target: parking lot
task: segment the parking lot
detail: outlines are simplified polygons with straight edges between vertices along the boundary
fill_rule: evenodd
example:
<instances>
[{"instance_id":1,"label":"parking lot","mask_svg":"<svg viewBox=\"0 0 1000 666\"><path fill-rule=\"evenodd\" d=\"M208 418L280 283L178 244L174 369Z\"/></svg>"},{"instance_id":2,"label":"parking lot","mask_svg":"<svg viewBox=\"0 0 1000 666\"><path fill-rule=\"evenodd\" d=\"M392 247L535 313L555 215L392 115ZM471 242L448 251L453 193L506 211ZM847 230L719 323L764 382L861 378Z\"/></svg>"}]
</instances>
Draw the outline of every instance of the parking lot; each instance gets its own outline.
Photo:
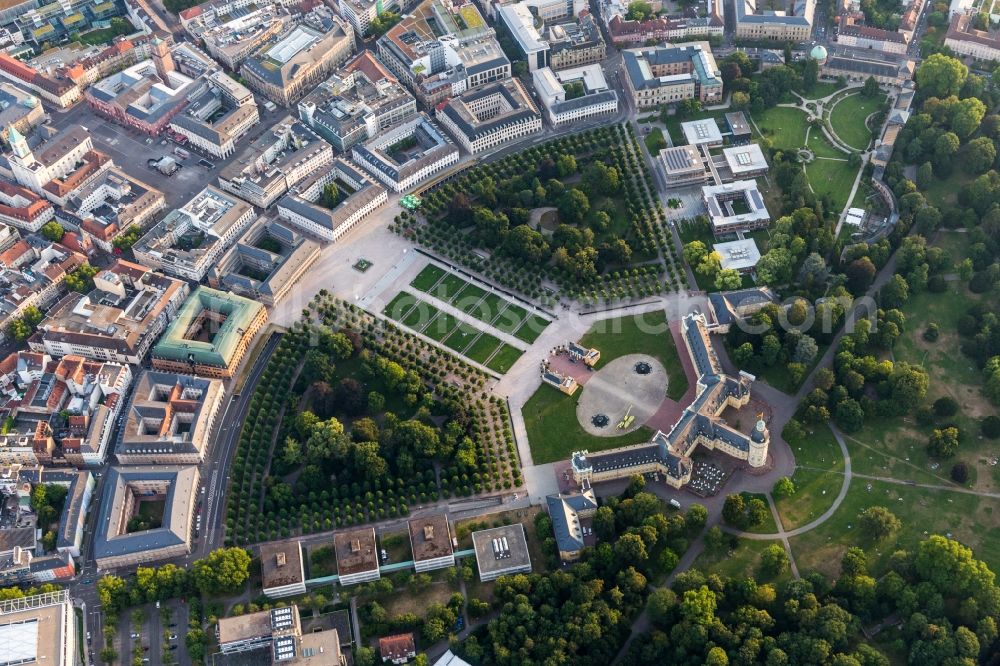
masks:
<instances>
[{"instance_id":1,"label":"parking lot","mask_svg":"<svg viewBox=\"0 0 1000 666\"><path fill-rule=\"evenodd\" d=\"M151 138L145 134L118 125L98 115L83 102L65 113L54 113L50 124L61 130L73 124L78 124L89 129L95 149L110 155L117 166L127 173L164 192L168 210L180 207L208 184L217 184L217 175L220 168L237 157L239 152L225 160L219 160L212 156L202 154L194 147L185 144L184 150L191 154L185 160L173 153L177 145L169 140L163 145L164 137ZM262 134L283 117L287 110L279 109L270 113L260 106L261 123L251 129L238 145L243 147ZM168 155L177 160L180 169L171 176L165 176L148 166L149 159L155 160Z\"/></svg>"}]
</instances>

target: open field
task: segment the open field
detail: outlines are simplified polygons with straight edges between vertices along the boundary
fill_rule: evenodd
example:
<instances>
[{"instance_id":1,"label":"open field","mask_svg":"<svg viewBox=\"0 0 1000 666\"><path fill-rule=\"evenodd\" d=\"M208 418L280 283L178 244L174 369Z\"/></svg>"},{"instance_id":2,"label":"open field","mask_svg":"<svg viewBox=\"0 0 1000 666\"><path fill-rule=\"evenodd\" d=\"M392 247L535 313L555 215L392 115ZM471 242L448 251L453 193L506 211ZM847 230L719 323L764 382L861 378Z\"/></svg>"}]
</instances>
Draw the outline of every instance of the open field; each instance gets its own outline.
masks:
<instances>
[{"instance_id":1,"label":"open field","mask_svg":"<svg viewBox=\"0 0 1000 666\"><path fill-rule=\"evenodd\" d=\"M801 573L817 570L827 575L839 575L841 555L851 546L859 546L867 552L873 576L878 577L885 572L889 557L897 548L912 549L921 540L932 534L941 534L961 541L975 550L977 558L985 560L994 571L1000 564L1000 500L945 490L920 488L855 478L844 501L832 517L816 529L791 539L791 546ZM902 524L901 532L882 543L874 543L858 528L858 514L866 508L875 505L885 506L899 518Z\"/></svg>"},{"instance_id":2,"label":"open field","mask_svg":"<svg viewBox=\"0 0 1000 666\"><path fill-rule=\"evenodd\" d=\"M627 354L646 354L659 360L666 370L669 378L667 390L667 396L676 401L685 394L688 388L688 381L681 364L677 349L666 322L665 312L659 311L640 315L604 320L593 325L580 341L582 346L597 348L601 353L601 359L596 368Z\"/></svg>"},{"instance_id":3,"label":"open field","mask_svg":"<svg viewBox=\"0 0 1000 666\"><path fill-rule=\"evenodd\" d=\"M876 98L867 98L858 93L854 93L841 98L834 106L830 114L830 123L834 131L841 141L858 150L865 150L871 142L872 134L865 122L867 117L878 110L884 100L884 95Z\"/></svg>"},{"instance_id":4,"label":"open field","mask_svg":"<svg viewBox=\"0 0 1000 666\"><path fill-rule=\"evenodd\" d=\"M846 204L858 172L858 168L851 168L845 158L843 161L826 159L815 159L804 167L810 184L815 193L821 197L826 195L833 201L834 207L832 211L838 215Z\"/></svg>"},{"instance_id":5,"label":"open field","mask_svg":"<svg viewBox=\"0 0 1000 666\"><path fill-rule=\"evenodd\" d=\"M770 139L775 148L783 150L795 150L805 145L805 135L807 126L805 113L798 109L786 107L773 107L761 113L754 116L754 120L763 135Z\"/></svg>"},{"instance_id":6,"label":"open field","mask_svg":"<svg viewBox=\"0 0 1000 666\"><path fill-rule=\"evenodd\" d=\"M762 573L760 559L763 552L767 547L773 544L782 544L777 540L771 541L761 540L739 539L733 537L730 544L735 543L735 548L723 547L718 553L707 549L701 553L693 563L693 568L706 573L713 573L725 577L739 578L746 577L752 577L761 583L772 583L778 586L791 579L790 573L786 572L776 577L767 576Z\"/></svg>"},{"instance_id":7,"label":"open field","mask_svg":"<svg viewBox=\"0 0 1000 666\"><path fill-rule=\"evenodd\" d=\"M486 364L488 368L502 374L507 372L514 363L519 359L523 352L505 343L501 343L500 347L496 353Z\"/></svg>"},{"instance_id":8,"label":"open field","mask_svg":"<svg viewBox=\"0 0 1000 666\"><path fill-rule=\"evenodd\" d=\"M792 477L797 492L789 497L775 499L775 504L784 528L791 529L801 526L817 518L833 504L843 482L844 459L832 432L825 424L819 424L801 440L787 441L795 457L796 469Z\"/></svg>"},{"instance_id":9,"label":"open field","mask_svg":"<svg viewBox=\"0 0 1000 666\"><path fill-rule=\"evenodd\" d=\"M579 424L576 413L577 396L567 396L552 386L543 384L527 402L522 410L534 464L540 464L567 459L573 451L586 449L592 452L649 441L653 433L649 428L643 427L629 434L616 437L598 437L586 433Z\"/></svg>"}]
</instances>

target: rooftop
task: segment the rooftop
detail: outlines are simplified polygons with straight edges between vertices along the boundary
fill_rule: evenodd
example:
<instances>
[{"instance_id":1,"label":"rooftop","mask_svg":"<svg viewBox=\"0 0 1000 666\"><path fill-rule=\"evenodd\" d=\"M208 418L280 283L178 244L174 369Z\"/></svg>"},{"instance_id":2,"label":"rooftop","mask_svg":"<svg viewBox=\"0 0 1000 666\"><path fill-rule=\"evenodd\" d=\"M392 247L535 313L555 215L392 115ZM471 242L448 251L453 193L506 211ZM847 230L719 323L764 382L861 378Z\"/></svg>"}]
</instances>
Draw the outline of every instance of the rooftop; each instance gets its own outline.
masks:
<instances>
[{"instance_id":1,"label":"rooftop","mask_svg":"<svg viewBox=\"0 0 1000 666\"><path fill-rule=\"evenodd\" d=\"M448 515L443 513L423 518L411 519L408 523L410 541L414 559L417 562L450 556L453 552Z\"/></svg>"},{"instance_id":2,"label":"rooftop","mask_svg":"<svg viewBox=\"0 0 1000 666\"><path fill-rule=\"evenodd\" d=\"M481 575L505 571L531 565L524 527L519 523L514 524L473 532L472 536L478 567Z\"/></svg>"},{"instance_id":3,"label":"rooftop","mask_svg":"<svg viewBox=\"0 0 1000 666\"><path fill-rule=\"evenodd\" d=\"M262 576L262 586L265 591L269 589L298 584L304 582L303 573L303 560L301 543L296 541L260 545L260 553Z\"/></svg>"},{"instance_id":4,"label":"rooftop","mask_svg":"<svg viewBox=\"0 0 1000 666\"><path fill-rule=\"evenodd\" d=\"M753 238L714 244L714 251L719 253L721 268L725 270L731 269L740 271L754 268L762 256Z\"/></svg>"},{"instance_id":5,"label":"rooftop","mask_svg":"<svg viewBox=\"0 0 1000 666\"><path fill-rule=\"evenodd\" d=\"M335 534L334 545L337 558L338 572L340 578L349 575L378 570L379 566L374 527L367 527Z\"/></svg>"},{"instance_id":6,"label":"rooftop","mask_svg":"<svg viewBox=\"0 0 1000 666\"><path fill-rule=\"evenodd\" d=\"M264 307L261 303L230 293L223 292L200 285L187 299L152 351L153 357L163 359L219 367L228 367L237 352L241 340Z\"/></svg>"}]
</instances>

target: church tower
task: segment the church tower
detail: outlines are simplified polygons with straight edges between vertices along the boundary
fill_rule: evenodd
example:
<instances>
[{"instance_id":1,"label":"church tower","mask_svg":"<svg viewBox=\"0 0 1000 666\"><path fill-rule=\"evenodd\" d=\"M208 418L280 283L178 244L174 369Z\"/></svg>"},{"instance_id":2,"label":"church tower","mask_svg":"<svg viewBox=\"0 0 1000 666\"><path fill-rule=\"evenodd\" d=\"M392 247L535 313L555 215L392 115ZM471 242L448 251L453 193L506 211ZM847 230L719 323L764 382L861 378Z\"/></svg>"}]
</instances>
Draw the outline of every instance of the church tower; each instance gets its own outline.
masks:
<instances>
[{"instance_id":1,"label":"church tower","mask_svg":"<svg viewBox=\"0 0 1000 666\"><path fill-rule=\"evenodd\" d=\"M152 43L152 59L156 70L163 82L169 84L168 73L175 71L175 65L167 43L158 37L155 37Z\"/></svg>"},{"instance_id":2,"label":"church tower","mask_svg":"<svg viewBox=\"0 0 1000 666\"><path fill-rule=\"evenodd\" d=\"M7 134L7 139L16 157L22 160L33 161L33 156L25 138L12 124L8 129Z\"/></svg>"},{"instance_id":3,"label":"church tower","mask_svg":"<svg viewBox=\"0 0 1000 666\"><path fill-rule=\"evenodd\" d=\"M42 194L42 187L50 180L48 169L36 161L26 139L12 124L7 131L7 139L12 149L12 154L9 158L9 163L16 182L38 194Z\"/></svg>"},{"instance_id":4,"label":"church tower","mask_svg":"<svg viewBox=\"0 0 1000 666\"><path fill-rule=\"evenodd\" d=\"M769 433L761 413L750 436L750 448L748 454L748 464L752 467L761 467L765 465L767 459L769 444Z\"/></svg>"}]
</instances>

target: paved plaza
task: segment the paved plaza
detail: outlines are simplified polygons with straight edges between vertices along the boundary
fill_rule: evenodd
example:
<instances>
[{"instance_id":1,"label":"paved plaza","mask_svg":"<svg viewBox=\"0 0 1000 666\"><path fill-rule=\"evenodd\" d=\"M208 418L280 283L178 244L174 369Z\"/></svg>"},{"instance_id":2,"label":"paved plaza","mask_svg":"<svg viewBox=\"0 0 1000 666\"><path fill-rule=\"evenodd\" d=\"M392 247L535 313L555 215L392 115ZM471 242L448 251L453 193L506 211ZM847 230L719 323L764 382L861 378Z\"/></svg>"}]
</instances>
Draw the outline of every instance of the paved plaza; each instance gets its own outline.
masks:
<instances>
[{"instance_id":1,"label":"paved plaza","mask_svg":"<svg viewBox=\"0 0 1000 666\"><path fill-rule=\"evenodd\" d=\"M577 408L577 418L584 431L595 436L612 437L632 432L642 427L657 410L665 398L668 376L665 369L659 361L641 354L631 354L615 359L594 374L583 389ZM625 429L616 427L627 413L635 418ZM605 419L595 423L601 416ZM603 421L603 426L597 424Z\"/></svg>"}]
</instances>

